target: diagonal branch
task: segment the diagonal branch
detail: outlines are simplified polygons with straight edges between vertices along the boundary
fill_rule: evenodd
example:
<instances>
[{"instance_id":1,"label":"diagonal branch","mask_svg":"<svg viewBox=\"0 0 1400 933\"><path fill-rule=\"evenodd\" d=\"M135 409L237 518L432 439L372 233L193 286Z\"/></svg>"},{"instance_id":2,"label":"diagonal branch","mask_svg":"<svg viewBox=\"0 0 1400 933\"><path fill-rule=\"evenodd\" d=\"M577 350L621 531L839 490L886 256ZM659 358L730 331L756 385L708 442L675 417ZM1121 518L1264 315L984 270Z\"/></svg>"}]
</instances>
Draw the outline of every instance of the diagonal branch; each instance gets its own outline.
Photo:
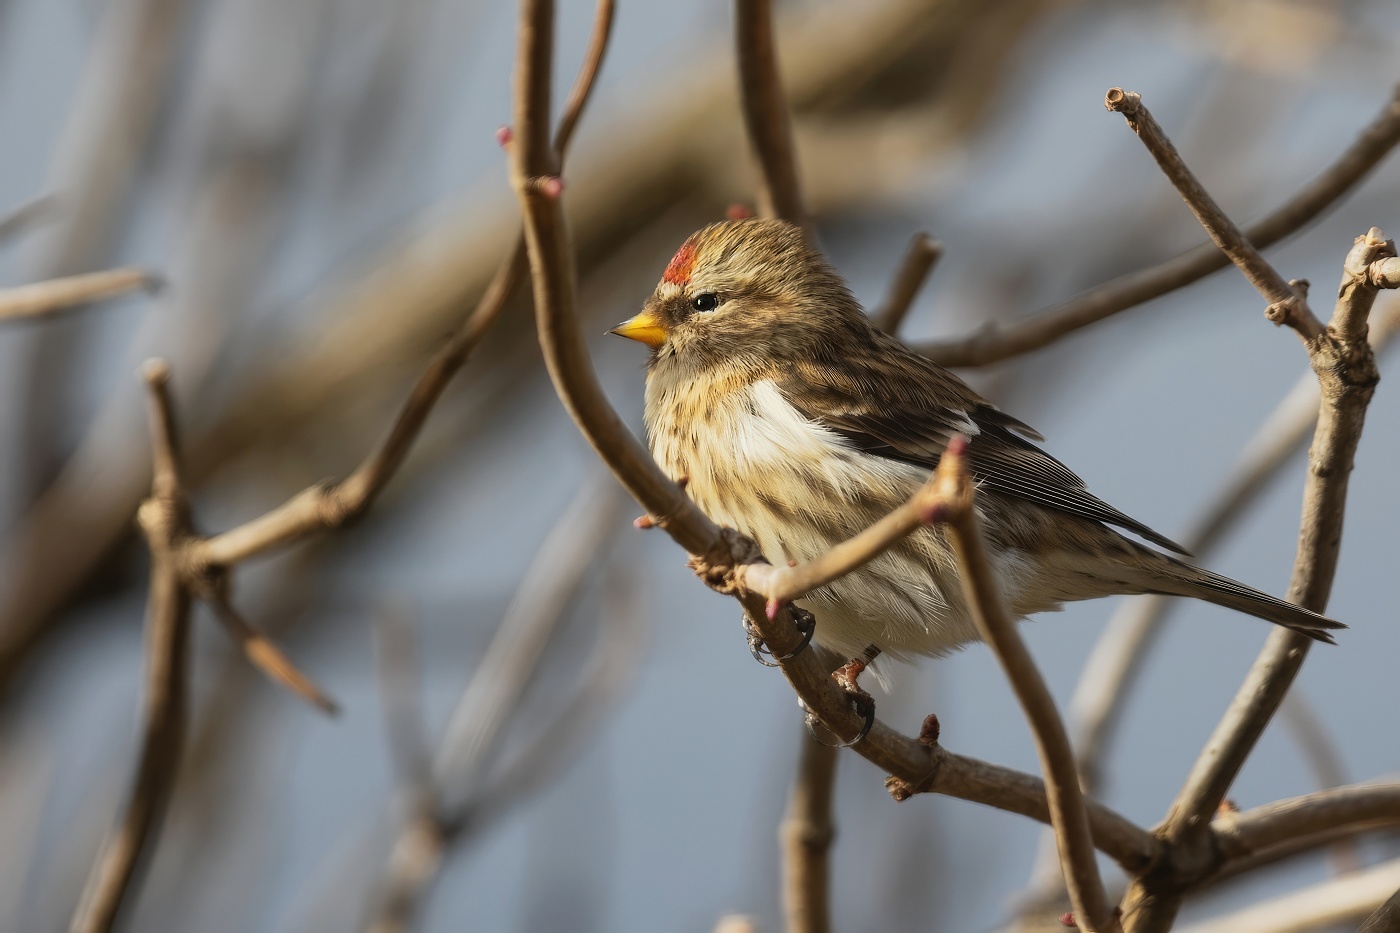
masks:
<instances>
[{"instance_id":1,"label":"diagonal branch","mask_svg":"<svg viewBox=\"0 0 1400 933\"><path fill-rule=\"evenodd\" d=\"M440 397L501 314L528 271L523 234L498 269L464 326L438 351L410 393L384 441L352 473L339 483L314 485L297 493L282 505L235 528L203 540L191 541L187 556L192 567L227 567L320 530L337 528L368 510L402 465ZM589 47L554 136L552 160L560 163L591 95L607 51L615 10L615 0L598 0Z\"/></svg>"},{"instance_id":2,"label":"diagonal branch","mask_svg":"<svg viewBox=\"0 0 1400 933\"><path fill-rule=\"evenodd\" d=\"M16 287L0 289L0 320L16 320L40 317L88 303L124 295L140 290L152 291L160 287L160 279L148 270L134 266L56 278Z\"/></svg>"},{"instance_id":3,"label":"diagonal branch","mask_svg":"<svg viewBox=\"0 0 1400 933\"><path fill-rule=\"evenodd\" d=\"M1275 270L1223 211L1195 177L1136 92L1111 88L1104 99L1107 109L1122 114L1183 198L1214 243L1270 302L1267 316L1276 323L1292 326L1305 341L1317 337L1324 329L1307 304L1305 290L1297 290Z\"/></svg>"},{"instance_id":4,"label":"diagonal branch","mask_svg":"<svg viewBox=\"0 0 1400 933\"><path fill-rule=\"evenodd\" d=\"M1188 285L1228 266L1230 261L1209 241L1162 263L1118 277L1066 302L1046 308L1014 323L987 326L968 337L919 345L919 352L946 366L981 366L1043 348L1067 334ZM1257 249L1264 249L1288 237L1318 217L1323 211L1350 192L1400 143L1400 89L1396 90L1374 120L1364 128L1356 140L1322 173L1281 207L1244 229L1246 237Z\"/></svg>"},{"instance_id":5,"label":"diagonal branch","mask_svg":"<svg viewBox=\"0 0 1400 933\"><path fill-rule=\"evenodd\" d=\"M118 914L135 885L139 864L157 832L168 806L182 749L189 670L189 626L191 599L174 559L175 541L187 525L187 504L178 468L175 422L168 390L169 370L162 361L151 361L142 370L150 392L150 416L153 465L152 493L138 512L138 521L151 546L151 568L146 630L145 692L139 761L120 823L104 845L90 874L70 926L71 933L104 933L114 928Z\"/></svg>"},{"instance_id":6,"label":"diagonal branch","mask_svg":"<svg viewBox=\"0 0 1400 933\"><path fill-rule=\"evenodd\" d=\"M933 476L941 502L934 506L935 521L946 523L955 550L965 599L982 640L992 649L1012 686L1031 727L1046 784L1052 823L1070 900L1080 927L1091 932L1120 930L1099 875L1087 810L1079 785L1072 749L1053 699L1002 600L999 584L985 551L980 524L973 505L973 483L966 464L967 439L960 436L951 440Z\"/></svg>"},{"instance_id":7,"label":"diagonal branch","mask_svg":"<svg viewBox=\"0 0 1400 933\"><path fill-rule=\"evenodd\" d=\"M874 325L889 334L896 335L922 286L941 257L944 249L942 244L925 233L919 232L912 238L889 292L884 301L871 315Z\"/></svg>"}]
</instances>

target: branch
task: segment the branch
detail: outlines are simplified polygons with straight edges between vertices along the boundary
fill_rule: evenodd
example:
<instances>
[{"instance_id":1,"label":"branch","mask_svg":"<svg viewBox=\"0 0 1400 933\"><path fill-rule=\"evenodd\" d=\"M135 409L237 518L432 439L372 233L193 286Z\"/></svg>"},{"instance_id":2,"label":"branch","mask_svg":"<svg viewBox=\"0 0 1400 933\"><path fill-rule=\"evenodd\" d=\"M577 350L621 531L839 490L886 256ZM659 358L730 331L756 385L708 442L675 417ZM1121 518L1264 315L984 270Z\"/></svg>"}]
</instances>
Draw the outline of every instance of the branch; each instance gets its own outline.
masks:
<instances>
[{"instance_id":1,"label":"branch","mask_svg":"<svg viewBox=\"0 0 1400 933\"><path fill-rule=\"evenodd\" d=\"M1228 861L1241 860L1276 845L1297 842L1311 836L1320 836L1319 845L1333 841L1338 830L1344 828L1351 833L1400 824L1400 783L1356 785L1325 790L1264 805L1214 821L1212 828L1220 851Z\"/></svg>"},{"instance_id":2,"label":"branch","mask_svg":"<svg viewBox=\"0 0 1400 933\"><path fill-rule=\"evenodd\" d=\"M120 824L106 842L90 874L70 926L72 933L102 933L113 929L120 910L136 882L138 863L152 843L166 812L180 758L186 712L189 659L189 625L191 601L174 558L174 543L187 524L187 505L178 469L175 423L168 388L169 369L160 361L147 363L143 371L150 393L150 416L153 468L152 493L137 515L151 548L151 568L146 630L146 681L139 760Z\"/></svg>"},{"instance_id":3,"label":"branch","mask_svg":"<svg viewBox=\"0 0 1400 933\"><path fill-rule=\"evenodd\" d=\"M881 306L871 315L874 325L889 334L896 335L909 311L916 296L943 253L943 245L923 232L914 234L889 292Z\"/></svg>"},{"instance_id":4,"label":"branch","mask_svg":"<svg viewBox=\"0 0 1400 933\"><path fill-rule=\"evenodd\" d=\"M763 183L759 192L760 211L765 216L786 219L802 227L811 236L811 224L803 204L790 125L788 109L778 65L773 32L771 0L735 0L736 45L743 115L751 147L762 171Z\"/></svg>"},{"instance_id":5,"label":"branch","mask_svg":"<svg viewBox=\"0 0 1400 933\"><path fill-rule=\"evenodd\" d=\"M199 598L210 605L221 624L242 650L250 663L276 684L280 684L328 715L339 715L339 705L310 678L300 670L272 639L245 620L232 605L223 587L200 581L201 585L195 585L194 589Z\"/></svg>"},{"instance_id":6,"label":"branch","mask_svg":"<svg viewBox=\"0 0 1400 933\"><path fill-rule=\"evenodd\" d=\"M798 565L778 567L767 563L750 563L736 567L734 575L736 584L747 591L765 596L768 601L768 613L773 615L777 608L820 588L870 562L917 528L932 521L932 512L944 499L937 476L933 475L906 502L851 538L837 544L815 559Z\"/></svg>"},{"instance_id":7,"label":"branch","mask_svg":"<svg viewBox=\"0 0 1400 933\"><path fill-rule=\"evenodd\" d=\"M1195 282L1229 265L1229 259L1209 241L1158 265L1121 276L1068 301L1036 312L1022 321L1004 325L991 325L965 338L920 345L919 352L946 366L981 366L1039 349L1070 333ZM1341 156L1288 202L1245 230L1248 241L1262 250L1289 236L1319 216L1329 206L1352 190L1400 141L1400 93L1396 93Z\"/></svg>"},{"instance_id":8,"label":"branch","mask_svg":"<svg viewBox=\"0 0 1400 933\"><path fill-rule=\"evenodd\" d=\"M1220 208L1195 177L1136 92L1126 92L1119 88L1111 88L1105 98L1105 106L1111 111L1122 114L1185 201L1212 240L1270 302L1266 315L1277 324L1286 324L1296 330L1305 343L1321 334L1323 327L1306 303L1305 289L1296 289L1275 270Z\"/></svg>"},{"instance_id":9,"label":"branch","mask_svg":"<svg viewBox=\"0 0 1400 933\"><path fill-rule=\"evenodd\" d=\"M23 286L0 289L0 320L13 320L39 317L91 302L123 295L139 290L153 291L161 285L160 280L148 270L133 267L115 269L51 279Z\"/></svg>"},{"instance_id":10,"label":"branch","mask_svg":"<svg viewBox=\"0 0 1400 933\"><path fill-rule=\"evenodd\" d=\"M187 558L196 567L227 567L320 530L337 528L366 512L398 471L444 391L501 314L528 271L523 235L519 235L508 257L500 265L465 325L438 351L410 393L385 440L344 480L335 484L317 484L300 491L281 506L222 534L191 542ZM555 134L552 159L560 164L591 95L607 51L615 9L615 0L599 0L587 51ZM507 145L513 145L507 132Z\"/></svg>"},{"instance_id":11,"label":"branch","mask_svg":"<svg viewBox=\"0 0 1400 933\"><path fill-rule=\"evenodd\" d=\"M1340 924L1354 923L1370 914L1400 885L1400 858L1297 890L1268 901L1182 928L1179 933L1302 933L1333 928ZM1375 927L1377 933L1394 927Z\"/></svg>"},{"instance_id":12,"label":"branch","mask_svg":"<svg viewBox=\"0 0 1400 933\"><path fill-rule=\"evenodd\" d=\"M1400 927L1400 889L1398 889L1358 928L1358 933L1389 933Z\"/></svg>"},{"instance_id":13,"label":"branch","mask_svg":"<svg viewBox=\"0 0 1400 933\"><path fill-rule=\"evenodd\" d=\"M936 519L947 524L957 556L964 597L982 640L992 649L1012 686L1030 724L1045 780L1051 816L1070 900L1081 928L1090 931L1120 930L1099 875L1086 806L1079 785L1071 746L1052 697L1002 601L999 585L985 552L979 521L973 506L974 489L966 463L967 438L955 436L940 459L934 478L942 502L934 507Z\"/></svg>"}]
</instances>

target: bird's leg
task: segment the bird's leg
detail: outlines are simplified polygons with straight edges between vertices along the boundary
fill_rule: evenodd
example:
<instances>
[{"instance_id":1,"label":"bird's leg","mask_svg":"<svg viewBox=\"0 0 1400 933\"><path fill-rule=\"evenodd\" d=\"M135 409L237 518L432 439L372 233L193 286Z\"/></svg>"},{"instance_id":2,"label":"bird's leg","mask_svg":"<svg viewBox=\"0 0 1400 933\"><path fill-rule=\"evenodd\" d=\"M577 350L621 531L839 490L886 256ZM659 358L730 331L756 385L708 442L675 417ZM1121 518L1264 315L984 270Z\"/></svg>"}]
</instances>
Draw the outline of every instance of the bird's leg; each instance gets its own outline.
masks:
<instances>
[{"instance_id":1,"label":"bird's leg","mask_svg":"<svg viewBox=\"0 0 1400 933\"><path fill-rule=\"evenodd\" d=\"M847 693L854 709L863 718L863 724L857 735L848 742L839 743L834 747L848 747L857 744L867 736L875 721L875 704L873 698L858 684L858 677L881 652L874 644L867 646L861 658L853 658L833 672L831 676ZM819 720L809 709L806 716L806 726L813 739L823 744L832 744L823 741L816 731Z\"/></svg>"},{"instance_id":2,"label":"bird's leg","mask_svg":"<svg viewBox=\"0 0 1400 933\"><path fill-rule=\"evenodd\" d=\"M794 650L781 657L774 657L747 614L742 617L747 641L752 655L758 662L768 667L778 667L778 662L788 660L798 655L808 647L814 634L816 622L815 617L809 612L796 606L788 606L794 623L802 638ZM765 659L765 655L772 657L772 661Z\"/></svg>"}]
</instances>

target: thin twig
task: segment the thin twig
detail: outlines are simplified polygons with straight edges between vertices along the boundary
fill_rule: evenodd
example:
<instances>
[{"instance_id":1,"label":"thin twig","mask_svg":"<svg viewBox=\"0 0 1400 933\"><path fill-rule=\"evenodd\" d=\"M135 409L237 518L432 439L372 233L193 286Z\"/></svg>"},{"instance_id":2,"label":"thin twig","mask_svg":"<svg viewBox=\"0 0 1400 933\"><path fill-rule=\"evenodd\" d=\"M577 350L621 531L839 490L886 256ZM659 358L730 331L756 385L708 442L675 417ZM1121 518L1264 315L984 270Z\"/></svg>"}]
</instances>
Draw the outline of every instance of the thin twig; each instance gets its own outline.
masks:
<instances>
[{"instance_id":1,"label":"thin twig","mask_svg":"<svg viewBox=\"0 0 1400 933\"><path fill-rule=\"evenodd\" d=\"M983 543L980 524L973 506L973 483L966 464L966 438L958 437L949 443L934 475L941 501L935 508L936 521L945 522L951 534L966 602L980 635L995 654L1015 692L1030 725L1043 772L1058 849L1070 900L1081 928L1093 932L1120 930L1100 877L1084 799L1080 791L1072 748L1049 690L1006 609Z\"/></svg>"},{"instance_id":2,"label":"thin twig","mask_svg":"<svg viewBox=\"0 0 1400 933\"><path fill-rule=\"evenodd\" d=\"M339 705L308 676L300 670L272 639L244 619L233 606L222 587L206 584L195 588L195 594L213 609L216 617L243 651L249 662L275 683L280 684L328 715L339 715Z\"/></svg>"},{"instance_id":3,"label":"thin twig","mask_svg":"<svg viewBox=\"0 0 1400 933\"><path fill-rule=\"evenodd\" d=\"M735 0L736 45L743 114L748 137L764 178L759 193L760 212L765 216L784 218L804 228L810 237L810 221L803 203L786 99L777 59L772 18L771 0Z\"/></svg>"},{"instance_id":4,"label":"thin twig","mask_svg":"<svg viewBox=\"0 0 1400 933\"><path fill-rule=\"evenodd\" d=\"M150 291L160 286L160 280L147 270L134 266L51 279L23 286L0 289L0 320L15 320L39 317L100 300L116 297L143 289Z\"/></svg>"},{"instance_id":5,"label":"thin twig","mask_svg":"<svg viewBox=\"0 0 1400 933\"><path fill-rule=\"evenodd\" d=\"M186 713L191 599L174 559L174 540L187 525L187 506L179 472L174 415L167 387L169 371L163 362L153 361L142 369L149 389L153 473L151 497L142 505L137 517L152 549L146 632L145 692L139 761L121 820L94 864L69 929L75 933L104 933L114 928L120 910L135 886L139 862L156 835L167 808L181 754Z\"/></svg>"},{"instance_id":6,"label":"thin twig","mask_svg":"<svg viewBox=\"0 0 1400 933\"><path fill-rule=\"evenodd\" d=\"M1229 265L1229 259L1212 243L1206 242L1158 265L1121 276L1065 302L1035 312L1023 320L1003 325L990 325L967 337L919 345L919 352L946 366L975 366L986 365L1047 346L1063 336L1195 282ZM1247 239L1258 249L1266 248L1291 235L1318 217L1325 209L1355 188L1400 142L1400 88L1344 152L1317 177L1280 208L1244 229Z\"/></svg>"},{"instance_id":7,"label":"thin twig","mask_svg":"<svg viewBox=\"0 0 1400 933\"><path fill-rule=\"evenodd\" d=\"M1106 93L1105 105L1109 110L1122 114L1189 207L1211 239L1270 303L1267 315L1274 323L1290 325L1306 341L1317 337L1324 329L1307 304L1305 290L1296 289L1280 275L1223 211L1195 177L1136 92L1113 88Z\"/></svg>"},{"instance_id":8,"label":"thin twig","mask_svg":"<svg viewBox=\"0 0 1400 933\"><path fill-rule=\"evenodd\" d=\"M190 542L187 558L196 567L227 567L320 530L336 528L366 512L398 471L444 391L501 314L528 270L522 233L498 269L464 326L438 351L410 393L385 440L343 481L333 484L318 484L304 489L278 507L235 528L209 538ZM553 162L561 163L569 143L590 98L606 54L615 12L615 0L598 0L590 43L554 137Z\"/></svg>"},{"instance_id":9,"label":"thin twig","mask_svg":"<svg viewBox=\"0 0 1400 933\"><path fill-rule=\"evenodd\" d=\"M916 529L930 521L930 511L942 501L935 474L904 503L856 535L835 545L815 559L798 565L780 567L764 563L753 563L740 566L735 573L736 583L751 592L760 594L768 598L770 615L778 607L822 587L870 562Z\"/></svg>"},{"instance_id":10,"label":"thin twig","mask_svg":"<svg viewBox=\"0 0 1400 933\"><path fill-rule=\"evenodd\" d=\"M925 233L919 232L912 238L889 292L884 301L871 316L875 326L892 335L896 334L912 306L915 298L943 253L943 245Z\"/></svg>"},{"instance_id":11,"label":"thin twig","mask_svg":"<svg viewBox=\"0 0 1400 933\"><path fill-rule=\"evenodd\" d=\"M1326 608L1339 553L1348 482L1368 405L1378 379L1373 352L1367 340L1367 319L1378 290L1366 277L1370 264L1395 252L1379 230L1375 229L1358 238L1345 261L1343 278L1332 320L1323 333L1303 339L1321 387L1322 403L1310 455L1299 543L1287 599L1319 613ZM1208 822L1281 702L1312 644L1309 638L1281 629L1270 634L1264 648L1196 762L1172 806L1162 830L1182 874L1165 886L1150 882L1131 886L1124 911L1133 915L1132 933L1149 933L1169 929L1179 906L1183 876L1210 870Z\"/></svg>"},{"instance_id":12,"label":"thin twig","mask_svg":"<svg viewBox=\"0 0 1400 933\"><path fill-rule=\"evenodd\" d=\"M1355 833L1385 825L1400 825L1400 783L1354 785L1329 789L1298 797L1277 801L1217 819L1212 827L1219 850L1230 861L1241 859L1276 845L1322 834L1330 841L1338 828L1345 827Z\"/></svg>"}]
</instances>

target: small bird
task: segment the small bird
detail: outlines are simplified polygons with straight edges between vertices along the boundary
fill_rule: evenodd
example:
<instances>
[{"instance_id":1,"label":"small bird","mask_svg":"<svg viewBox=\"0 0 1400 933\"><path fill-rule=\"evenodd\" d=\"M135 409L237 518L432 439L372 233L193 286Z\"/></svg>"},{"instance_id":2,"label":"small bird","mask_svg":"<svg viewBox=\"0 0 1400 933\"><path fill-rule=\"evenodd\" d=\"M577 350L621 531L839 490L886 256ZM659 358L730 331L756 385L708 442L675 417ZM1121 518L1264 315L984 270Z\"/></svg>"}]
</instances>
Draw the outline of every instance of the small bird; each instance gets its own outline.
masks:
<instances>
[{"instance_id":1,"label":"small bird","mask_svg":"<svg viewBox=\"0 0 1400 933\"><path fill-rule=\"evenodd\" d=\"M653 457L711 519L752 537L772 562L807 562L868 526L905 501L926 481L952 436L965 435L988 552L1010 609L1018 618L1058 609L1066 602L1113 595L1155 593L1187 596L1239 610L1329 643L1339 623L1136 542L1114 529L1124 529L1165 550L1186 553L1170 540L1092 495L1073 472L1031 443L1044 437L982 398L956 376L875 328L838 274L791 223L750 219L713 224L692 235L677 251L641 312L611 332L649 345L644 417ZM964 599L952 548L942 528L921 528L872 561L795 602L816 616L816 641L848 658L940 656L979 638Z\"/></svg>"}]
</instances>

